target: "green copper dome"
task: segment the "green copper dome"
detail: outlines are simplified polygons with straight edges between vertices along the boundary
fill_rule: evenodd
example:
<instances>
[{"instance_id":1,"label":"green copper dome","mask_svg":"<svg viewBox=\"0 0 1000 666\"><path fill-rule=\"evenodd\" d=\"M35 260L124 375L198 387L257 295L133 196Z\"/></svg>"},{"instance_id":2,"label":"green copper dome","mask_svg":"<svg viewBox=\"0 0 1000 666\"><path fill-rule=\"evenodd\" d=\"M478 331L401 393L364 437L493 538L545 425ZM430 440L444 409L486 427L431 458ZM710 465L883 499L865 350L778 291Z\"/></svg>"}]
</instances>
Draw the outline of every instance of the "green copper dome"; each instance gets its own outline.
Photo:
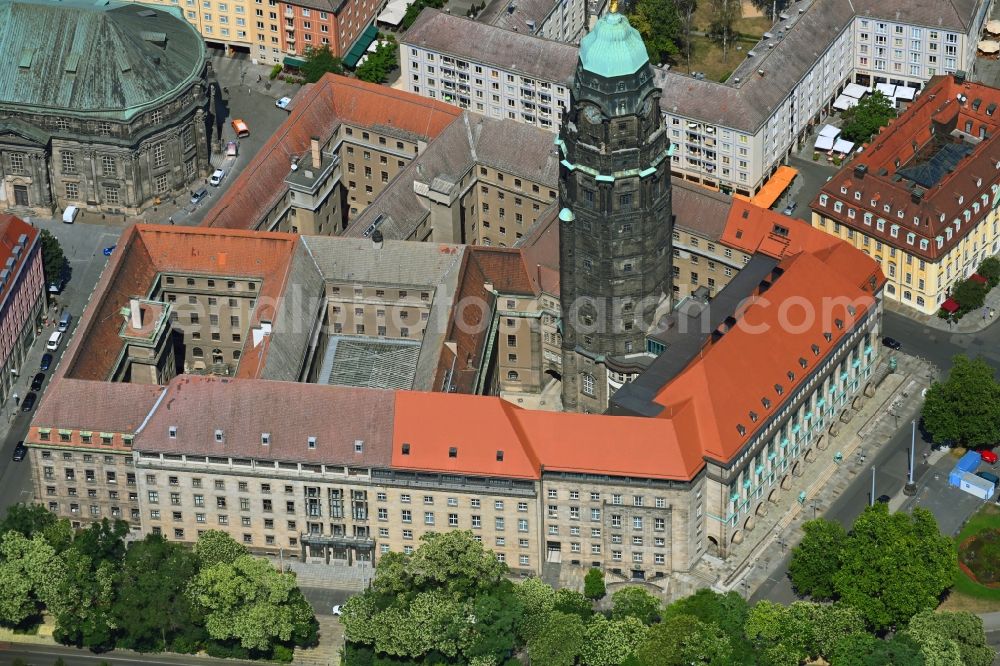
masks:
<instances>
[{"instance_id":1,"label":"green copper dome","mask_svg":"<svg viewBox=\"0 0 1000 666\"><path fill-rule=\"evenodd\" d=\"M648 62L648 53L639 32L632 27L625 16L616 12L605 14L597 23L591 32L586 35L580 43L579 56L583 69L591 73L608 78L632 75Z\"/></svg>"}]
</instances>

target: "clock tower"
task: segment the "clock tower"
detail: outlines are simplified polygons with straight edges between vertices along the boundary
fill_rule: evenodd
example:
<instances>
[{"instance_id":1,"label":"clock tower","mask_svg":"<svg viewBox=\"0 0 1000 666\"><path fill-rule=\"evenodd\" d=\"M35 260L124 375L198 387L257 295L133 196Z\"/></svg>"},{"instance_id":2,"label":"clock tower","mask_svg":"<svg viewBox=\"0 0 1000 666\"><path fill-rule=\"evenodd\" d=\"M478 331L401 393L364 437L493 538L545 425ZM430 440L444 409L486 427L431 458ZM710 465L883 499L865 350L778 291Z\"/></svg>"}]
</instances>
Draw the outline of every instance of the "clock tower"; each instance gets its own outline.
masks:
<instances>
[{"instance_id":1,"label":"clock tower","mask_svg":"<svg viewBox=\"0 0 1000 666\"><path fill-rule=\"evenodd\" d=\"M672 254L672 230L670 164L671 149L659 103L660 91L654 84L653 73L642 38L614 5L581 42L569 109L564 113L557 144L561 152L560 185L560 252L563 376L563 407L568 411L603 412L614 389L643 369L650 360L645 351L645 332L669 306Z\"/></svg>"}]
</instances>

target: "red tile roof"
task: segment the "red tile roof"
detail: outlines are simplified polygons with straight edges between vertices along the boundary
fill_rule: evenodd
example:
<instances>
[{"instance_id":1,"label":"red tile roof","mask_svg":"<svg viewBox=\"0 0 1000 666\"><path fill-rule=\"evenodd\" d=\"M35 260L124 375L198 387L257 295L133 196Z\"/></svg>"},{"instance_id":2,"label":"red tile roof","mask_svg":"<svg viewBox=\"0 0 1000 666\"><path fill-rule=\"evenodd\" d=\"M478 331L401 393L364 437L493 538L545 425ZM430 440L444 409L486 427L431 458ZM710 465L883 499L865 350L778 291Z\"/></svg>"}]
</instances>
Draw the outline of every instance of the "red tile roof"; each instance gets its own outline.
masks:
<instances>
[{"instance_id":1,"label":"red tile roof","mask_svg":"<svg viewBox=\"0 0 1000 666\"><path fill-rule=\"evenodd\" d=\"M22 264L29 255L28 249L30 249L39 233L39 231L18 217L8 214L0 214L0 269L4 266L9 258L13 256L13 249L17 245L19 237L23 234L27 236L25 246L26 250L20 253L10 270L12 278L20 269ZM0 303L5 299L14 283L13 279L9 279L7 284L0 288Z\"/></svg>"},{"instance_id":2,"label":"red tile roof","mask_svg":"<svg viewBox=\"0 0 1000 666\"><path fill-rule=\"evenodd\" d=\"M434 137L463 113L456 107L411 93L328 73L317 83L297 96L293 110L203 219L202 226L242 229L253 229L284 195L287 190L284 181L289 172L291 157L305 154L310 148L311 138L319 138L324 145L342 123L409 135L425 140Z\"/></svg>"},{"instance_id":3,"label":"red tile roof","mask_svg":"<svg viewBox=\"0 0 1000 666\"><path fill-rule=\"evenodd\" d=\"M106 381L117 364L123 345L119 332L123 321L120 310L129 305L129 299L136 296L145 297L149 292L158 273L171 272L260 279L257 303L250 326L257 326L261 320L272 320L283 292L298 236L290 234L148 225L136 225L125 230L94 292L99 296L90 302L81 319L81 324L60 365L60 371L68 377ZM238 377L256 376L263 364L265 344L252 349L249 342L238 368Z\"/></svg>"},{"instance_id":4,"label":"red tile roof","mask_svg":"<svg viewBox=\"0 0 1000 666\"><path fill-rule=\"evenodd\" d=\"M824 186L811 207L817 213L909 253L930 260L940 259L992 210L995 197L993 189L1000 181L1000 90L977 83L956 81L953 76L940 76L932 79L918 98L901 116L890 123L871 143ZM915 157L923 161L945 144L961 140L964 133L964 143L973 150L929 188L919 187L898 172L912 165ZM876 226L879 218L885 222L881 232ZM921 249L921 239L928 241L927 249ZM896 236L891 235L893 227L898 227ZM842 206L839 212L834 209L837 202ZM865 224L865 212L872 216ZM913 242L906 240L912 232Z\"/></svg>"}]
</instances>

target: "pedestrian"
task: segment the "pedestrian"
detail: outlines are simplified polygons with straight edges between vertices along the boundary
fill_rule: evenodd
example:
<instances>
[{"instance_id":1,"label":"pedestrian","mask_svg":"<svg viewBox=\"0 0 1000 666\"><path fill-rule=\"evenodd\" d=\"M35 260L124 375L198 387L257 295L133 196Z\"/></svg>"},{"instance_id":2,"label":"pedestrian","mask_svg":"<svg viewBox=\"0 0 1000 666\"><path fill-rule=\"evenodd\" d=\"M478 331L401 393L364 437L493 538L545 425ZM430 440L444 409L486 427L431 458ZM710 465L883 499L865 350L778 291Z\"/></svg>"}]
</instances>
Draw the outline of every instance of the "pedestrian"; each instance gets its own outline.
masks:
<instances>
[{"instance_id":1,"label":"pedestrian","mask_svg":"<svg viewBox=\"0 0 1000 666\"><path fill-rule=\"evenodd\" d=\"M168 219L170 225L172 225L174 224L174 220L172 216L171 215Z\"/></svg>"},{"instance_id":2,"label":"pedestrian","mask_svg":"<svg viewBox=\"0 0 1000 666\"><path fill-rule=\"evenodd\" d=\"M262 79L262 77L259 73L257 76L257 82L260 83Z\"/></svg>"},{"instance_id":3,"label":"pedestrian","mask_svg":"<svg viewBox=\"0 0 1000 666\"><path fill-rule=\"evenodd\" d=\"M19 397L18 393L14 392L13 397L15 402L15 406L18 406L20 397Z\"/></svg>"}]
</instances>

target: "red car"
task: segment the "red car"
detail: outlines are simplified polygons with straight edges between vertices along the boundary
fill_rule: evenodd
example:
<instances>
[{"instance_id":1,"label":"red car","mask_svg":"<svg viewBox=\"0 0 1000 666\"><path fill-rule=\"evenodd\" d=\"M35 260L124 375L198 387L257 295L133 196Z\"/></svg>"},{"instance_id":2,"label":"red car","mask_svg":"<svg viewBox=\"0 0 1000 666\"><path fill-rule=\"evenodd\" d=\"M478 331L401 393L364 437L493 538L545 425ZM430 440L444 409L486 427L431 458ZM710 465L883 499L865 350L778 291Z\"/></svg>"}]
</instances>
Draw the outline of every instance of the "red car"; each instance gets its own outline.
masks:
<instances>
[{"instance_id":1,"label":"red car","mask_svg":"<svg viewBox=\"0 0 1000 666\"><path fill-rule=\"evenodd\" d=\"M995 465L998 460L997 454L990 450L981 450L980 454L983 461L991 465Z\"/></svg>"}]
</instances>

